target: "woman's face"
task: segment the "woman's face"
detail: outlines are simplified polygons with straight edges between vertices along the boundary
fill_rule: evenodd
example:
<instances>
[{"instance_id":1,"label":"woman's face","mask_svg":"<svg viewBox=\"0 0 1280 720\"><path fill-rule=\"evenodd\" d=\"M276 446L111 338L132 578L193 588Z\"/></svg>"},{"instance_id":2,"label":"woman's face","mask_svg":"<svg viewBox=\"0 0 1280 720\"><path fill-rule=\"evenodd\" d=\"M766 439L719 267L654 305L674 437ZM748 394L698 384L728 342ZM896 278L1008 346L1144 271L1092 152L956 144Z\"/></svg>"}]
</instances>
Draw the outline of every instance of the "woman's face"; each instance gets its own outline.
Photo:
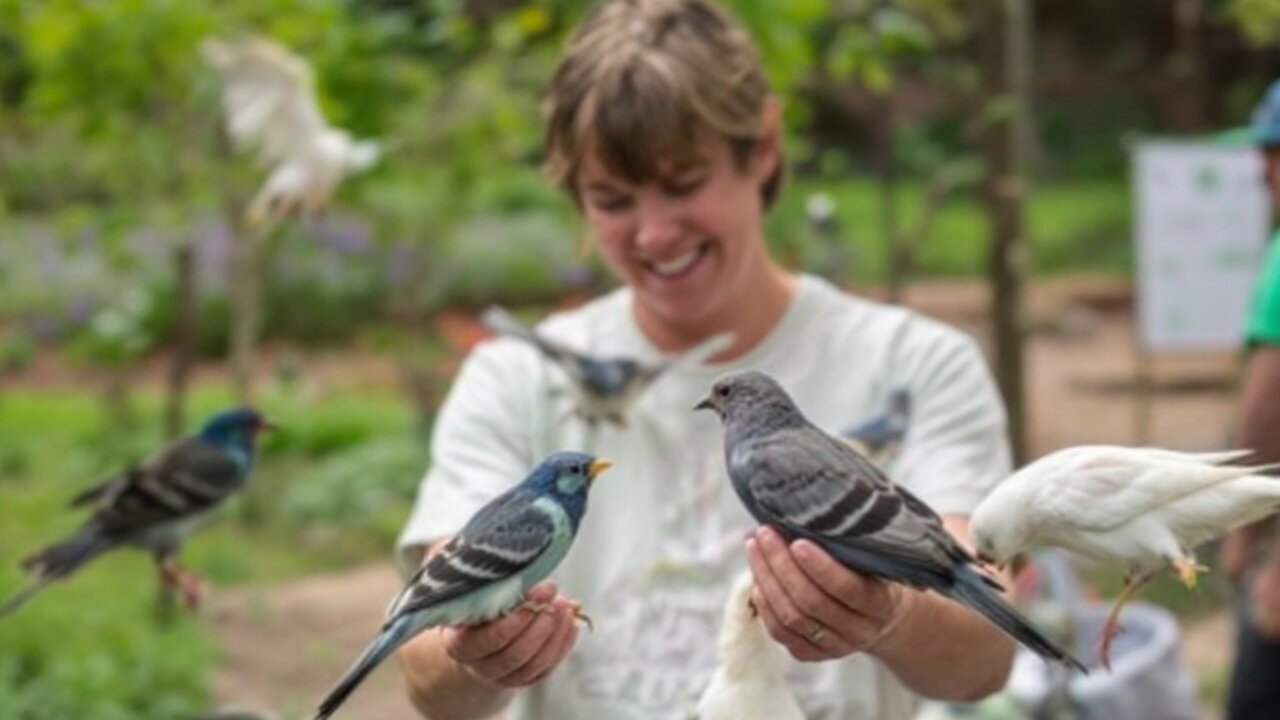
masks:
<instances>
[{"instance_id":1,"label":"woman's face","mask_svg":"<svg viewBox=\"0 0 1280 720\"><path fill-rule=\"evenodd\" d=\"M722 326L751 302L753 284L767 274L770 267L761 229L763 210L760 188L778 162L775 145L763 142L743 166L736 161L728 141L718 138L704 140L695 156L661 165L660 178L637 185L611 173L594 154L587 154L578 172L577 191L585 216L608 266L633 289L641 324L655 323L691 333Z\"/></svg>"}]
</instances>

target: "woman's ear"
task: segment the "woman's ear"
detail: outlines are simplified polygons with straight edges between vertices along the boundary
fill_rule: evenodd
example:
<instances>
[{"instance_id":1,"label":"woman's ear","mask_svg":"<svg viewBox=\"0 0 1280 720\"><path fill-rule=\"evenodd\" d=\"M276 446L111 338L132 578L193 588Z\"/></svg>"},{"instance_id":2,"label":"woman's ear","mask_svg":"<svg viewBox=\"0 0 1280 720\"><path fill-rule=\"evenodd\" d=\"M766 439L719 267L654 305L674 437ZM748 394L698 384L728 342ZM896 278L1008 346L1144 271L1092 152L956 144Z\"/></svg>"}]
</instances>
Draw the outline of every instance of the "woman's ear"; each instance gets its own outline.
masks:
<instances>
[{"instance_id":1,"label":"woman's ear","mask_svg":"<svg viewBox=\"0 0 1280 720\"><path fill-rule=\"evenodd\" d=\"M753 173L759 182L763 182L773 175L781 162L781 125L782 103L778 98L771 96L765 99L761 121L762 134L755 147L752 154Z\"/></svg>"}]
</instances>

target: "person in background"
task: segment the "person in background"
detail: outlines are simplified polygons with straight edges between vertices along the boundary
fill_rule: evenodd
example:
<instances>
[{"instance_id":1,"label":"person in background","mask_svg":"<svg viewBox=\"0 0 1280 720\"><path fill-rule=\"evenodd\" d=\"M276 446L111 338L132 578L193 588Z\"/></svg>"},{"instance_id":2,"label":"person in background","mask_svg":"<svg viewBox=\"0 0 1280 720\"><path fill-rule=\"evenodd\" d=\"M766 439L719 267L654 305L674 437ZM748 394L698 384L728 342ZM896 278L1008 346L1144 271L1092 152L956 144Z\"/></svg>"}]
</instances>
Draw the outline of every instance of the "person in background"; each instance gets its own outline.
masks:
<instances>
[{"instance_id":1,"label":"person in background","mask_svg":"<svg viewBox=\"0 0 1280 720\"><path fill-rule=\"evenodd\" d=\"M788 678L808 718L907 720L918 696L974 701L1003 687L1012 663L1013 643L981 617L949 599L857 575L805 540L787 545L776 532L758 529L737 499L725 472L722 431L716 418L692 409L720 373L753 367L779 379L811 419L833 433L879 410L895 388L905 388L913 399L912 427L890 474L941 514L949 530L967 543L967 514L1010 469L1004 409L976 342L954 329L906 310L854 298L818 278L786 271L768 255L763 220L784 184L780 102L769 91L754 42L736 20L712 0L609 0L598 5L572 35L547 94L546 168L583 214L595 248L623 286L577 309L550 316L538 332L585 353L650 361L688 349L721 332L733 332L735 344L706 364L674 368L644 392L628 412L626 426L590 428L567 416L563 375L530 344L507 338L482 342L466 360L435 423L430 466L398 549L402 571L410 571L457 532L474 510L524 475L538 458L555 450L578 449L610 458L616 466L598 485L573 549L548 583L529 591L542 612L520 611L478 627L426 631L405 646L399 656L411 700L426 717L466 720L504 712L507 720L685 719L713 674L721 609L734 578L750 566L757 582L752 598L769 633L793 658ZM594 633L580 633L570 610L576 600L595 621Z\"/></svg>"},{"instance_id":2,"label":"person in background","mask_svg":"<svg viewBox=\"0 0 1280 720\"><path fill-rule=\"evenodd\" d=\"M1280 544L1273 536L1268 548L1260 542L1275 522L1269 521L1235 531L1223 541L1222 566L1229 577L1243 578L1247 591L1239 621L1236 655L1228 697L1228 720L1271 720L1280 717ZM1254 290L1247 320L1239 416L1237 446L1256 451L1249 462L1280 462L1280 241L1280 230L1270 241ZM1280 211L1280 78L1269 86L1252 116L1251 129L1263 161L1264 178L1274 218Z\"/></svg>"}]
</instances>

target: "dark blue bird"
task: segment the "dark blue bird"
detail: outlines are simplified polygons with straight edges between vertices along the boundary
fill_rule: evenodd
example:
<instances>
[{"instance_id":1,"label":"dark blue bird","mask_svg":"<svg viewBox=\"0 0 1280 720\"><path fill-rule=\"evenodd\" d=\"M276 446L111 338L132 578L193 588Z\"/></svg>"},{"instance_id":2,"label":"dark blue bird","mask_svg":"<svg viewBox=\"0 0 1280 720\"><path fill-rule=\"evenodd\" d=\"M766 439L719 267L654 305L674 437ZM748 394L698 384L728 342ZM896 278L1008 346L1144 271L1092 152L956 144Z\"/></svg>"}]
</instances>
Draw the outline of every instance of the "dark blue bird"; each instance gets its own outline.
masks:
<instances>
[{"instance_id":1,"label":"dark blue bird","mask_svg":"<svg viewBox=\"0 0 1280 720\"><path fill-rule=\"evenodd\" d=\"M900 447L908 431L911 417L911 399L909 391L905 388L896 388L890 394L884 411L855 425L841 433L844 438L857 443L856 449L860 450L879 466L884 467L886 462L894 456Z\"/></svg>"},{"instance_id":2,"label":"dark blue bird","mask_svg":"<svg viewBox=\"0 0 1280 720\"><path fill-rule=\"evenodd\" d=\"M525 480L480 508L457 535L419 569L389 608L387 619L377 637L319 705L316 720L330 717L379 663L416 634L429 627L479 624L497 618L521 605L526 591L549 575L567 554L586 510L588 492L596 476L612 464L581 452L560 452L548 456Z\"/></svg>"},{"instance_id":3,"label":"dark blue bird","mask_svg":"<svg viewBox=\"0 0 1280 720\"><path fill-rule=\"evenodd\" d=\"M970 607L1009 635L1043 657L1085 671L1084 666L1030 624L999 596L1000 584L976 569L976 559L946 530L938 514L905 489L892 484L876 466L845 442L822 431L804 417L787 393L770 376L754 371L731 373L718 379L697 409L714 409L724 422L726 463L733 487L750 513L760 522L772 526L789 539L805 538L815 543L848 568L878 578L936 592Z\"/></svg>"},{"instance_id":4,"label":"dark blue bird","mask_svg":"<svg viewBox=\"0 0 1280 720\"><path fill-rule=\"evenodd\" d=\"M29 584L0 606L0 618L14 611L48 584L67 577L100 554L124 546L136 546L152 551L163 585L180 589L189 608L198 603L199 579L177 565L177 555L186 536L218 505L245 485L252 469L257 435L273 426L254 409L240 408L224 411L211 418L196 435L180 439L143 464L133 466L74 497L71 507L93 507L92 515L76 533L23 559L22 568L32 577Z\"/></svg>"},{"instance_id":5,"label":"dark blue bird","mask_svg":"<svg viewBox=\"0 0 1280 720\"><path fill-rule=\"evenodd\" d=\"M484 312L480 320L493 332L521 339L531 344L563 369L572 381L571 389L574 397L573 413L592 425L602 421L609 421L620 427L626 427L626 413L643 392L664 372L677 364L692 365L702 362L729 347L733 339L730 333L718 334L676 356L654 364L647 364L625 357L603 358L590 356L550 339L520 321L504 309L494 306Z\"/></svg>"}]
</instances>

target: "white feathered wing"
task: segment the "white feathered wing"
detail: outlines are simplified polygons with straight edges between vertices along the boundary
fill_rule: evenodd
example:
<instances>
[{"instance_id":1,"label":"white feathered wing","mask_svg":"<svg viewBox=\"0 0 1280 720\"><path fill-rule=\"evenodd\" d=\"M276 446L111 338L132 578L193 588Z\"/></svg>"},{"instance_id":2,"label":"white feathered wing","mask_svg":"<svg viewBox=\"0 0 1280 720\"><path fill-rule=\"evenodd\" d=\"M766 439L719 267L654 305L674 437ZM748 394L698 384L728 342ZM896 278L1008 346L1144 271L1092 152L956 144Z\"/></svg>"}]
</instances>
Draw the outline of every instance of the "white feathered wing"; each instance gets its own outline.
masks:
<instances>
[{"instance_id":1,"label":"white feathered wing","mask_svg":"<svg viewBox=\"0 0 1280 720\"><path fill-rule=\"evenodd\" d=\"M355 141L347 131L330 126L322 116L315 95L312 73L305 61L269 40L257 38L236 42L209 39L201 46L207 62L221 73L224 81L222 103L229 134L239 148L257 147L260 163L271 170L265 183L252 200L245 217L251 227L279 221L297 209L317 213L326 207L344 176L370 168L378 159L381 151L375 141Z\"/></svg>"}]
</instances>

